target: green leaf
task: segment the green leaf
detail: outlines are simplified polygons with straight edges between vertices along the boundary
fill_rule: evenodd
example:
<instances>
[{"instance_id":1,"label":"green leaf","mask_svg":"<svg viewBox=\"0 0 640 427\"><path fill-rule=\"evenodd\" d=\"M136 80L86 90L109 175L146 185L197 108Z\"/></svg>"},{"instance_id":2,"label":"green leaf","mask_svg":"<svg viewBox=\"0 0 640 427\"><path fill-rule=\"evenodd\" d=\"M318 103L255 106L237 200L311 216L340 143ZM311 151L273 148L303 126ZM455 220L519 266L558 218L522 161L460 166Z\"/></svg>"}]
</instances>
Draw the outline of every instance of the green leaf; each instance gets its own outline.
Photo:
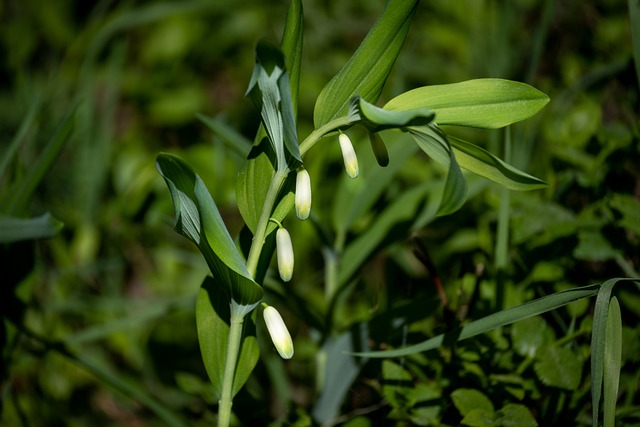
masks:
<instances>
[{"instance_id":1,"label":"green leaf","mask_svg":"<svg viewBox=\"0 0 640 427\"><path fill-rule=\"evenodd\" d=\"M613 427L615 424L615 411L619 385L622 360L622 324L620 308L617 298L615 296L611 298L609 305L606 329L604 361L604 370L603 374L604 380L603 409L603 413L604 427Z\"/></svg>"},{"instance_id":2,"label":"green leaf","mask_svg":"<svg viewBox=\"0 0 640 427\"><path fill-rule=\"evenodd\" d=\"M546 188L547 184L539 179L523 172L498 158L482 148L476 145L454 137L449 136L450 141L453 148L460 167L513 190L526 191Z\"/></svg>"},{"instance_id":3,"label":"green leaf","mask_svg":"<svg viewBox=\"0 0 640 427\"><path fill-rule=\"evenodd\" d=\"M298 163L302 163L298 143L294 112L291 98L289 77L285 67L285 57L278 47L268 41L260 41L256 48L256 63L246 95L260 113L264 127L273 147L276 157L277 170L285 170L289 167L294 169ZM292 166L288 166L288 159L291 159Z\"/></svg>"},{"instance_id":4,"label":"green leaf","mask_svg":"<svg viewBox=\"0 0 640 427\"><path fill-rule=\"evenodd\" d=\"M286 68L289 75L290 84L291 102L293 108L294 118L296 115L298 102L298 95L302 54L303 38L303 8L301 0L292 0L287 13L281 44L281 49L285 57Z\"/></svg>"},{"instance_id":5,"label":"green leaf","mask_svg":"<svg viewBox=\"0 0 640 427\"><path fill-rule=\"evenodd\" d=\"M226 362L230 320L231 314L230 310L231 302L224 289L214 278L207 276L204 280L197 296L196 305L196 320L199 344L205 368L216 393L220 397L222 393L222 387ZM259 358L259 350L255 333L255 310L251 316L245 316L240 351L234 377L232 394L235 395L247 381Z\"/></svg>"},{"instance_id":6,"label":"green leaf","mask_svg":"<svg viewBox=\"0 0 640 427\"><path fill-rule=\"evenodd\" d=\"M521 404L513 404L509 403L499 410L497 412L497 421L499 426L506 427L536 427L539 425L527 407Z\"/></svg>"},{"instance_id":7,"label":"green leaf","mask_svg":"<svg viewBox=\"0 0 640 427\"><path fill-rule=\"evenodd\" d=\"M551 346L540 348L536 355L536 361L534 365L534 369L538 377L542 383L548 386L574 391L579 387L582 374L582 363L571 349L567 347Z\"/></svg>"},{"instance_id":8,"label":"green leaf","mask_svg":"<svg viewBox=\"0 0 640 427\"><path fill-rule=\"evenodd\" d=\"M438 210L437 215L447 215L453 213L461 208L465 201L467 196L467 188L465 179L461 171L452 147L446 135L440 129L432 125L427 126L413 127L408 129L410 133L418 145L424 152L437 161L448 165L448 171L443 193Z\"/></svg>"},{"instance_id":9,"label":"green leaf","mask_svg":"<svg viewBox=\"0 0 640 427\"><path fill-rule=\"evenodd\" d=\"M203 255L216 281L225 286L230 295L232 300L240 306L239 311L247 314L262 298L262 288L256 283L248 272L242 258L237 250L231 237L208 190L198 175L193 171L189 165L177 157L166 153L160 153L156 161L156 167L165 180L170 190L174 204L175 216L174 229L197 245Z\"/></svg>"},{"instance_id":10,"label":"green leaf","mask_svg":"<svg viewBox=\"0 0 640 427\"><path fill-rule=\"evenodd\" d=\"M359 123L365 127L371 132L377 132L388 129L398 128L402 128L410 126L424 126L431 123L435 115L431 110L424 108L420 108L401 111L393 111L380 108L366 101L361 96L354 96L351 102L349 117L359 117Z\"/></svg>"},{"instance_id":11,"label":"green leaf","mask_svg":"<svg viewBox=\"0 0 640 427\"><path fill-rule=\"evenodd\" d=\"M549 102L549 97L535 88L523 83L507 80L490 78L473 80L450 84L426 86L408 91L392 99L385 105L383 109L403 111L419 108L428 108L436 113L435 121L439 125L459 125L495 129L532 117Z\"/></svg>"},{"instance_id":12,"label":"green leaf","mask_svg":"<svg viewBox=\"0 0 640 427\"><path fill-rule=\"evenodd\" d=\"M494 411L494 406L488 397L483 393L475 389L459 388L451 393L451 397L454 405L463 417L466 416L474 410L479 410L485 413L491 417L493 417Z\"/></svg>"},{"instance_id":13,"label":"green leaf","mask_svg":"<svg viewBox=\"0 0 640 427\"><path fill-rule=\"evenodd\" d=\"M592 419L593 427L598 427L599 413L603 382L605 358L605 352L606 332L610 301L613 288L618 282L635 281L639 279L623 278L615 278L608 280L602 284L597 295L594 311L594 316L592 330L591 353L592 415Z\"/></svg>"},{"instance_id":14,"label":"green leaf","mask_svg":"<svg viewBox=\"0 0 640 427\"><path fill-rule=\"evenodd\" d=\"M38 217L26 219L4 216L0 216L0 243L10 243L18 241L54 237L61 229L64 225L48 213L46 213Z\"/></svg>"},{"instance_id":15,"label":"green leaf","mask_svg":"<svg viewBox=\"0 0 640 427\"><path fill-rule=\"evenodd\" d=\"M544 345L550 342L553 338L553 333L542 318L538 317L532 317L516 323L511 327L511 334L512 344L515 351L522 356L530 357L534 357L539 349Z\"/></svg>"},{"instance_id":16,"label":"green leaf","mask_svg":"<svg viewBox=\"0 0 640 427\"><path fill-rule=\"evenodd\" d=\"M411 22L418 0L390 0L387 4L385 9L354 54L347 63L329 82L323 89L317 99L314 111L314 124L317 129L334 119L347 114L351 98L355 95L359 95L365 100L373 103L378 99L387 78L395 62L410 27Z\"/></svg>"},{"instance_id":17,"label":"green leaf","mask_svg":"<svg viewBox=\"0 0 640 427\"><path fill-rule=\"evenodd\" d=\"M372 352L358 353L359 356L376 358L395 357L405 356L438 348L445 343L460 341L521 320L550 311L582 298L586 298L598 294L601 285L598 284L575 288L545 296L518 306L495 313L444 334L439 335L420 343L399 349ZM612 279L616 280L632 280L630 279Z\"/></svg>"}]
</instances>

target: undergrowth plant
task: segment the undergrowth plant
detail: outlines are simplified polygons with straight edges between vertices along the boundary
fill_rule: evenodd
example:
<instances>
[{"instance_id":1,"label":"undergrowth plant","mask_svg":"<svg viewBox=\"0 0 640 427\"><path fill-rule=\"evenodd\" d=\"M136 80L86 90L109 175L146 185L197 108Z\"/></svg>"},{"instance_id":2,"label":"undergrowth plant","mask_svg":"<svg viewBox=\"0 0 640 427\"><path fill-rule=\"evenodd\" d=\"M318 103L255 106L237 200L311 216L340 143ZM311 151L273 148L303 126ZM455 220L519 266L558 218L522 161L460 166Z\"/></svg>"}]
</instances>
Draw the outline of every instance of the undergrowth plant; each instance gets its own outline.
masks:
<instances>
[{"instance_id":1,"label":"undergrowth plant","mask_svg":"<svg viewBox=\"0 0 640 427\"><path fill-rule=\"evenodd\" d=\"M263 321L281 358L295 358L295 345L276 306L265 302L265 283L275 251L280 280L296 285L295 265L308 260L294 259L291 235L285 226L292 207L300 221L310 221L327 242L325 261L325 312L313 326L320 332L323 351L317 361L325 393L321 393L312 415L319 424L331 424L348 386L366 359L414 356L561 307L577 300L596 296L591 349L592 421L596 427L602 414L605 424L612 426L621 356L621 319L617 299L610 294L614 285L631 279L612 279L604 283L558 292L512 308L497 306L497 312L420 343L392 349L371 352L366 341L374 335L367 330L341 335L336 313L352 278L399 222L412 220L411 232L429 221L461 210L469 192L464 170L502 185L508 190L529 191L545 188L545 182L522 171L479 146L455 135L455 126L498 129L532 117L550 101L546 95L528 84L496 78L485 78L450 84L423 86L399 94L380 107L376 104L408 33L418 3L414 0L390 0L358 49L339 72L326 85L315 102L313 130L302 138L296 123L303 39L303 13L301 0L292 0L280 46L265 40L257 44L255 66L246 94L262 119L252 143L231 138L230 142L247 157L236 181L236 200L245 226L238 236L231 236L206 185L188 163L173 154L160 153L155 166L168 184L175 208L175 230L198 246L210 271L197 294L196 320L202 360L219 401L218 426L232 424L232 400L249 378L261 355L256 330ZM335 193L345 203L336 220L335 234L327 235L322 219L313 214L311 183L323 182L323 177L310 174L306 167L309 158L333 144L340 145L347 177L361 181L358 193ZM349 234L357 217L371 208L396 171L416 152L415 146L446 169L444 179L418 186L399 195L375 225L355 237ZM496 410L481 392L459 388L451 396L466 425L538 425L525 405L508 405ZM433 421L438 412L420 415L416 405L434 398L426 389L401 385L413 376L400 365L388 359L383 363L384 393L393 407L396 419L418 420L422 416ZM365 134L378 165L364 173L350 138ZM201 117L215 131L223 133L226 128L216 119ZM382 328L390 328L391 316L376 319ZM299 310L310 310L302 299ZM508 131L505 144L512 147Z\"/></svg>"}]
</instances>

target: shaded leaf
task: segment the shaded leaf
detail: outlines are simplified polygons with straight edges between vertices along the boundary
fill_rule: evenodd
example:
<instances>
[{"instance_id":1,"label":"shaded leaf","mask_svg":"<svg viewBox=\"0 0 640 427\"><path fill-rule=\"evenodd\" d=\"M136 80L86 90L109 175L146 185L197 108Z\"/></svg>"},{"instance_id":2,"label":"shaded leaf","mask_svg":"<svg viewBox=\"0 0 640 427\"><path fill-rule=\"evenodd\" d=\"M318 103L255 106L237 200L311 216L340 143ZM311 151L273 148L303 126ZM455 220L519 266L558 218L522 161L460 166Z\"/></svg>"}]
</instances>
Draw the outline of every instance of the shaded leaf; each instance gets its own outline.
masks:
<instances>
[{"instance_id":1,"label":"shaded leaf","mask_svg":"<svg viewBox=\"0 0 640 427\"><path fill-rule=\"evenodd\" d=\"M445 343L460 341L505 325L558 308L576 300L597 295L601 285L598 284L575 288L545 296L529 302L490 315L444 334L439 335L417 344L399 349L359 353L360 356L377 358L405 356L438 348ZM631 280L629 279L616 279L620 280Z\"/></svg>"},{"instance_id":2,"label":"shaded leaf","mask_svg":"<svg viewBox=\"0 0 640 427\"><path fill-rule=\"evenodd\" d=\"M574 391L578 388L582 374L582 363L571 349L567 347L551 346L547 346L538 350L534 367L536 373L541 382L548 386L556 387Z\"/></svg>"},{"instance_id":3,"label":"shaded leaf","mask_svg":"<svg viewBox=\"0 0 640 427\"><path fill-rule=\"evenodd\" d=\"M18 241L53 237L62 229L63 224L47 212L39 217L26 219L4 216L0 216L0 243L10 243Z\"/></svg>"},{"instance_id":4,"label":"shaded leaf","mask_svg":"<svg viewBox=\"0 0 640 427\"><path fill-rule=\"evenodd\" d=\"M508 403L497 412L497 421L501 427L537 427L538 423L537 422L527 407L521 404L514 404Z\"/></svg>"},{"instance_id":5,"label":"shaded leaf","mask_svg":"<svg viewBox=\"0 0 640 427\"><path fill-rule=\"evenodd\" d=\"M451 393L451 397L454 405L463 417L475 410L479 410L485 413L491 417L493 417L494 407L489 398L483 393L475 389L459 388Z\"/></svg>"},{"instance_id":6,"label":"shaded leaf","mask_svg":"<svg viewBox=\"0 0 640 427\"><path fill-rule=\"evenodd\" d=\"M401 111L419 108L428 108L436 113L435 121L439 125L459 125L495 129L532 117L549 102L549 97L538 90L524 83L501 79L488 78L472 80L450 84L426 86L408 91L390 100L383 108Z\"/></svg>"},{"instance_id":7,"label":"shaded leaf","mask_svg":"<svg viewBox=\"0 0 640 427\"><path fill-rule=\"evenodd\" d=\"M288 72L290 85L291 103L293 110L294 118L296 115L298 102L298 97L303 41L303 8L301 0L292 0L288 9L281 44L281 49L285 57L286 69Z\"/></svg>"},{"instance_id":8,"label":"shaded leaf","mask_svg":"<svg viewBox=\"0 0 640 427\"><path fill-rule=\"evenodd\" d=\"M329 82L323 89L316 101L314 112L314 124L317 129L336 118L347 114L351 98L355 95L359 95L368 102L375 102L378 98L385 82L395 62L410 27L411 22L418 0L390 0L386 5L385 9L354 54L347 63Z\"/></svg>"},{"instance_id":9,"label":"shaded leaf","mask_svg":"<svg viewBox=\"0 0 640 427\"><path fill-rule=\"evenodd\" d=\"M437 215L447 215L453 213L461 208L465 201L467 196L467 188L465 179L461 171L452 147L447 137L440 129L432 125L427 126L415 127L409 128L409 131L418 145L427 155L448 166L448 170L442 197L438 210Z\"/></svg>"},{"instance_id":10,"label":"shaded leaf","mask_svg":"<svg viewBox=\"0 0 640 427\"><path fill-rule=\"evenodd\" d=\"M220 397L222 393L224 374L226 362L231 311L231 302L222 285L208 275L204 280L197 296L196 305L196 322L201 354L206 370L216 393ZM234 376L232 396L236 394L246 382L254 368L259 358L259 350L255 333L255 311L249 316L244 316L243 331L239 356Z\"/></svg>"},{"instance_id":11,"label":"shaded leaf","mask_svg":"<svg viewBox=\"0 0 640 427\"><path fill-rule=\"evenodd\" d=\"M202 122L219 137L230 147L234 149L234 151L244 158L248 155L252 147L252 142L223 121L215 117L209 117L198 113L197 117Z\"/></svg>"},{"instance_id":12,"label":"shaded leaf","mask_svg":"<svg viewBox=\"0 0 640 427\"><path fill-rule=\"evenodd\" d=\"M615 424L615 411L620 379L620 374L622 362L622 324L620 308L617 298L615 296L610 299L606 328L604 359L604 368L603 377L604 381L603 410L604 427L613 427Z\"/></svg>"}]
</instances>

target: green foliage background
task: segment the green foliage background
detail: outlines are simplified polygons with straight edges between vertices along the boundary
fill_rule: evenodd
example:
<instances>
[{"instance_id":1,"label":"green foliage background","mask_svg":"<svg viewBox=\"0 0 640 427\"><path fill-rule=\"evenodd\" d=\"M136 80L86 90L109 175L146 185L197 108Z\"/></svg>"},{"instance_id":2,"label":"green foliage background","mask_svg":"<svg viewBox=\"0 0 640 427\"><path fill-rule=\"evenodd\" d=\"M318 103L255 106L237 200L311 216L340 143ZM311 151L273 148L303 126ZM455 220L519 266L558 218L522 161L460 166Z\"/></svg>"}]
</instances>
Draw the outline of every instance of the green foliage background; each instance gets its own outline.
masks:
<instances>
[{"instance_id":1,"label":"green foliage background","mask_svg":"<svg viewBox=\"0 0 640 427\"><path fill-rule=\"evenodd\" d=\"M511 128L512 152L502 152L503 131L460 129L455 131L550 184L544 191L512 193L469 175L470 197L463 209L449 217L425 219L416 230L411 197L400 198L405 191L443 179L441 167L391 137L390 154L394 176L367 210L344 219L344 205L366 180L346 182L337 145L326 140L315 147L305 163L313 178L313 211L324 228L287 219L297 256L293 282L283 287L271 273L267 278L268 301L277 302L294 336L297 356L285 364L261 341L263 357L252 377L233 403L238 422L248 425L348 424L352 426L387 425L482 425L523 409L541 425L590 425L589 358L592 301L582 300L549 315L528 320L463 343L403 359L373 362L349 358L349 367L332 359L350 348L344 331L368 327L370 348L380 349L424 340L462 322L557 291L622 276L638 277L640 258L640 93L626 1L422 1L397 63L383 91L379 105L414 87L486 77L506 78L530 83L550 96L551 102L539 116ZM195 296L208 267L188 241L172 231L172 202L153 164L158 151L170 151L189 161L207 185L233 237L243 224L236 207L235 182L243 158L238 147L255 133L259 118L244 96L253 68L255 43L261 38L279 41L288 3L255 1L99 2L25 0L0 4L0 156L8 156L11 139L21 137L16 155L0 178L0 211L26 218L49 212L65 226L54 238L0 246L1 368L1 426L158 425L211 425L215 419L215 399L201 361L193 312ZM298 118L300 134L313 131L313 105L322 88L350 57L384 6L384 1L304 2L305 26ZM640 424L640 401L637 394L640 302L635 286L617 291L622 318L623 359L617 414L619 425ZM323 268L332 261L325 236L333 231L347 242L376 224L376 217L386 220L375 254L362 269L339 278L345 289L324 289ZM352 133L364 177L379 172L365 136ZM35 189L17 185L36 173L43 157L51 162ZM317 367L343 374L340 384L323 384ZM69 135L59 149L50 141L72 116ZM499 245L499 217L509 220L509 246ZM433 284L436 271L449 301L444 308ZM336 307L326 307L326 292L343 292ZM209 118L215 117L217 134L208 129ZM499 211L505 197L510 198L510 210ZM324 366L317 356L322 353L330 360ZM323 389L342 399L335 403Z\"/></svg>"}]
</instances>

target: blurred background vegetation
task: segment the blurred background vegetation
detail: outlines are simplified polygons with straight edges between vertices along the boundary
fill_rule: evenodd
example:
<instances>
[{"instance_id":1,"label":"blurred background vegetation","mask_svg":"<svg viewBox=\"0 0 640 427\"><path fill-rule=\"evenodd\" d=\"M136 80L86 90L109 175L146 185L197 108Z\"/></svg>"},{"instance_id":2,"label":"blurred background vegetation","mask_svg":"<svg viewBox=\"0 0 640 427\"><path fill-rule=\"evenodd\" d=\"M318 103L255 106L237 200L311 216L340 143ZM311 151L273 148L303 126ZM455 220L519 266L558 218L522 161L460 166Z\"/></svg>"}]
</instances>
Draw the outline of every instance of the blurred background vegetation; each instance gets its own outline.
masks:
<instances>
[{"instance_id":1,"label":"blurred background vegetation","mask_svg":"<svg viewBox=\"0 0 640 427\"><path fill-rule=\"evenodd\" d=\"M95 426L212 425L216 406L200 358L193 314L195 294L208 269L194 247L172 230L172 205L168 191L153 165L158 151L174 152L189 161L207 184L233 236L243 225L235 204L235 178L243 160L227 141L240 134L252 140L260 119L243 97L253 68L255 43L261 38L280 41L287 1L55 1L21 0L0 3L0 156L10 160L0 177L0 213L28 219L49 212L65 225L55 237L0 245L1 426ZM501 188L471 177L471 198L459 213L427 223L410 239L399 225L354 281L352 293L342 304L332 328L338 332L409 300L434 299L433 274L411 252L417 238L437 268L450 305L427 305L405 339L416 333L420 340L451 325L451 316L472 318L551 292L622 276L638 277L640 258L640 101L627 2L618 0L578 1L429 0L421 2L407 41L380 101L415 87L483 77L501 77L530 83L552 97L549 106L535 118L512 128L513 152L502 153L501 132L460 130L461 134L549 183L549 189L533 193L511 193L511 238L507 262L499 263L494 249ZM318 416L317 329L284 297L280 307L293 332L297 356L285 365L267 356L234 403L235 414L247 425L311 425L311 420L359 425L459 424L462 411L448 397L458 387L483 389L498 409L513 398L525 403L541 425L589 424L589 302L584 302L532 323L475 342L454 362L448 349L414 358L409 380L429 385L437 410L419 414L414 403L399 402L380 380L398 366L370 362L349 385L330 421ZM311 132L314 101L324 85L346 62L384 6L384 1L328 1L304 1L305 27L299 106L299 133ZM640 300L637 292L621 291L625 344L618 416L622 424L639 425ZM297 261L292 287L311 312L323 312L322 240L312 225L290 221ZM314 214L328 222L340 209L332 204L336 186L343 185L339 149L329 144L311 151L308 160L314 187ZM530 347L558 339L574 333L573 357L584 369L568 382L554 384L531 359ZM368 215L358 220L352 232L366 229L380 211L405 189L442 176L442 170L422 156L411 156ZM207 127L207 117L228 125L229 136L214 133ZM366 166L365 141L353 140ZM274 297L282 294L279 284L270 278ZM510 291L497 295L497 279ZM528 343L527 335L541 339L539 344Z\"/></svg>"}]
</instances>

